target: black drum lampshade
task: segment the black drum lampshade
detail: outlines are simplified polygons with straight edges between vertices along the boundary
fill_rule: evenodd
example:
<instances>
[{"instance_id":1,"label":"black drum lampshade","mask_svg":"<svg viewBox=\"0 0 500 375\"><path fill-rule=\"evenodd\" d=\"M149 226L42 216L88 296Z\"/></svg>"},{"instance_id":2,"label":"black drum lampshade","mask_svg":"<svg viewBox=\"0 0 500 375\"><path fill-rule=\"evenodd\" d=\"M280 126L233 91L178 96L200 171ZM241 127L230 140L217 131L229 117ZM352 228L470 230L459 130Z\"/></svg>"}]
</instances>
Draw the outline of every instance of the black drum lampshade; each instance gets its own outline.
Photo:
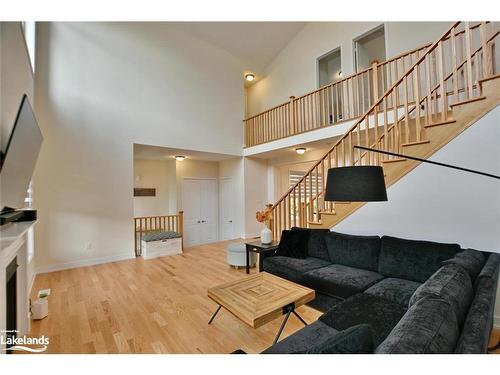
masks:
<instances>
[{"instance_id":1,"label":"black drum lampshade","mask_svg":"<svg viewBox=\"0 0 500 375\"><path fill-rule=\"evenodd\" d=\"M328 171L324 201L370 202L373 201L387 201L387 195L383 172L383 168L379 166L352 166L348 167L331 168Z\"/></svg>"}]
</instances>

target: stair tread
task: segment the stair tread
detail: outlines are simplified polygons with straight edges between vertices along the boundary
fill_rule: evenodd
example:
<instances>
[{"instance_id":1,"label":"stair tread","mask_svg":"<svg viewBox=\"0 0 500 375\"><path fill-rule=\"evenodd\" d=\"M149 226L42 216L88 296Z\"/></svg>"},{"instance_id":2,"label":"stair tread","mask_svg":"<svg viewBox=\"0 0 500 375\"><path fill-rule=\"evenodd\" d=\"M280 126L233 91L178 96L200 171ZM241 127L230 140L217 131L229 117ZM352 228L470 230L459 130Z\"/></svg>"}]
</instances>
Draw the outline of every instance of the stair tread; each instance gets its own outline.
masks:
<instances>
[{"instance_id":1,"label":"stair tread","mask_svg":"<svg viewBox=\"0 0 500 375\"><path fill-rule=\"evenodd\" d=\"M336 215L336 212L332 212L327 211L323 212L320 212L320 215Z\"/></svg>"},{"instance_id":2,"label":"stair tread","mask_svg":"<svg viewBox=\"0 0 500 375\"><path fill-rule=\"evenodd\" d=\"M454 123L457 121L453 119L450 119L443 122L432 123L430 124L424 125L424 128L428 128L438 126L445 125L449 124Z\"/></svg>"},{"instance_id":3,"label":"stair tread","mask_svg":"<svg viewBox=\"0 0 500 375\"><path fill-rule=\"evenodd\" d=\"M461 105L475 102L486 99L486 97L485 96L481 96L479 97L464 100L451 104L450 107L458 106Z\"/></svg>"},{"instance_id":4,"label":"stair tread","mask_svg":"<svg viewBox=\"0 0 500 375\"><path fill-rule=\"evenodd\" d=\"M430 143L430 140L423 140L421 141L417 141L413 142L405 143L400 146L404 147L407 147L416 145L420 145Z\"/></svg>"}]
</instances>

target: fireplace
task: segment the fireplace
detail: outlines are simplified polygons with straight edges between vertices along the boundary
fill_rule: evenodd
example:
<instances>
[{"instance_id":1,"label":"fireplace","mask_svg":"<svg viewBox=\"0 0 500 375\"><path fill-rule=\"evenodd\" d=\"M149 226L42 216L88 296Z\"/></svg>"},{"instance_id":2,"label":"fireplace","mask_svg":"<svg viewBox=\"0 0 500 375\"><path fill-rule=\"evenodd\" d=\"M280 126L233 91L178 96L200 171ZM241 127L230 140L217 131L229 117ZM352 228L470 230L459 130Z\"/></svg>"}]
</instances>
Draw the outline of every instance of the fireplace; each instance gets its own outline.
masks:
<instances>
[{"instance_id":1,"label":"fireplace","mask_svg":"<svg viewBox=\"0 0 500 375\"><path fill-rule=\"evenodd\" d=\"M17 262L17 257L15 257L9 264L6 269L6 334L7 342L9 342L9 338L15 338L17 335L17 272L18 265ZM7 348L13 345L7 344ZM11 351L7 351L8 354Z\"/></svg>"}]
</instances>

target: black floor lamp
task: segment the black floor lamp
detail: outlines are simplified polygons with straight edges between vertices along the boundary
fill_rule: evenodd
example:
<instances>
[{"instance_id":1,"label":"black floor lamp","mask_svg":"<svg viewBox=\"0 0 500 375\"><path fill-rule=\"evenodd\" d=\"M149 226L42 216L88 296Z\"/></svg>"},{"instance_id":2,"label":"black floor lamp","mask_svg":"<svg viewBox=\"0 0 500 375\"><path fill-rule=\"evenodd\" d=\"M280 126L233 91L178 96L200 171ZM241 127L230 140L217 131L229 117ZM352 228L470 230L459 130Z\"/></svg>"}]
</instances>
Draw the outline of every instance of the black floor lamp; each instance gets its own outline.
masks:
<instances>
[{"instance_id":1,"label":"black floor lamp","mask_svg":"<svg viewBox=\"0 0 500 375\"><path fill-rule=\"evenodd\" d=\"M383 168L379 166L348 166L344 167L331 168L328 171L325 194L325 201L354 202L388 201L387 196L385 183L384 179ZM500 180L500 176L466 168L419 158L361 146L353 146L354 148L372 152L414 160L439 166L476 174Z\"/></svg>"}]
</instances>

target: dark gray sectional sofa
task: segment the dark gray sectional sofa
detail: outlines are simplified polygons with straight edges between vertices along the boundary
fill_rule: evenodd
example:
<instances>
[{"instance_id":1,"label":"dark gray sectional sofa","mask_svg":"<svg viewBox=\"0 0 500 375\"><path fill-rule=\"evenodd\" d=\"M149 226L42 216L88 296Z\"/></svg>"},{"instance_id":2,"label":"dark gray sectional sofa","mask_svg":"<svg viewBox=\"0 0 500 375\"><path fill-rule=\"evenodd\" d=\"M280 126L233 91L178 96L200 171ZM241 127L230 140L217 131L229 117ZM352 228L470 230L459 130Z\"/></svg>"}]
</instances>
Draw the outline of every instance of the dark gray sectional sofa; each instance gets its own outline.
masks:
<instances>
[{"instance_id":1,"label":"dark gray sectional sofa","mask_svg":"<svg viewBox=\"0 0 500 375\"><path fill-rule=\"evenodd\" d=\"M317 297L311 305L325 312L318 320L262 352L264 353L486 353L489 336L492 327L496 292L499 274L500 254L483 252L471 249L463 250L459 245L409 240L386 236L355 236L322 230L294 228L290 231L284 231L279 249L265 258L262 270L315 289Z\"/></svg>"}]
</instances>

